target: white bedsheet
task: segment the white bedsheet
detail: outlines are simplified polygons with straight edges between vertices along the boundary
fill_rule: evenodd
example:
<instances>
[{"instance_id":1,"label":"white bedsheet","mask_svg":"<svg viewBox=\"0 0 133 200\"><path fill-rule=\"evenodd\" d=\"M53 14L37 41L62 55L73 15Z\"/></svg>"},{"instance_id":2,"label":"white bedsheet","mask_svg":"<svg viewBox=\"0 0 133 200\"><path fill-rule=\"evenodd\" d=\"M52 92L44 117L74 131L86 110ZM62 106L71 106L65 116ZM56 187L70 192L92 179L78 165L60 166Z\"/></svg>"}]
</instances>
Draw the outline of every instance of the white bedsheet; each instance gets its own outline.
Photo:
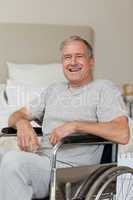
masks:
<instances>
[{"instance_id":1,"label":"white bedsheet","mask_svg":"<svg viewBox=\"0 0 133 200\"><path fill-rule=\"evenodd\" d=\"M10 137L1 136L1 135L3 135L1 131L1 129L8 126L8 119L11 114L11 113L15 111L15 109L10 107L7 105L8 106L3 106L5 107L0 106L0 134L1 138L0 136L0 161L2 157L6 152L13 150L19 150L18 146L17 145L16 137L13 137L13 136L9 138Z\"/></svg>"}]
</instances>

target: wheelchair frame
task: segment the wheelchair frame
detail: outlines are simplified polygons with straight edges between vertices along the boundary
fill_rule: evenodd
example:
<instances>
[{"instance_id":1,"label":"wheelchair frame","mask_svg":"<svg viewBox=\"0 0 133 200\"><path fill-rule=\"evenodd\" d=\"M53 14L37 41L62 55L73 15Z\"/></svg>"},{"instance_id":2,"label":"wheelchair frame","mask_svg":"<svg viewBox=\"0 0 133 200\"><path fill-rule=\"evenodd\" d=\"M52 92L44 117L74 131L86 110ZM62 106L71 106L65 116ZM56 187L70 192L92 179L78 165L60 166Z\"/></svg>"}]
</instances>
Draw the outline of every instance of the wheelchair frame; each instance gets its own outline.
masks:
<instances>
[{"instance_id":1,"label":"wheelchair frame","mask_svg":"<svg viewBox=\"0 0 133 200\"><path fill-rule=\"evenodd\" d=\"M95 193L96 194L95 199L96 200L100 200L101 195L104 190L112 181L116 180L117 176L119 176L123 174L129 174L133 175L133 169L132 169L128 167L122 167L124 166L118 167L117 164L117 147L118 145L99 137L95 136L91 136L87 134L81 134L83 135L76 134L65 138L56 145L55 145L53 149L52 168L51 174L50 191L50 200L57 200L56 196L57 180L58 171L65 171L62 173L72 170L70 166L70 168L62 169L57 169L56 166L56 159L58 151L61 147L65 144L71 143L76 144L78 143L86 145L99 145L112 144L112 163L103 164L86 166L80 167L76 167L80 169L78 170L85 169L90 169L87 171L92 171L91 173L89 172L89 176L86 181L85 175L84 177L85 179L80 186L73 197L71 197L71 184L68 179L68 181L65 185L66 193L66 200L81 200L83 195L83 193L87 193L86 198L85 196L85 200L92 200ZM109 197L113 200L113 194L111 190L107 197L111 196ZM81 192L81 188L83 188L85 187L84 191ZM89 187L89 191L87 192L87 191Z\"/></svg>"}]
</instances>

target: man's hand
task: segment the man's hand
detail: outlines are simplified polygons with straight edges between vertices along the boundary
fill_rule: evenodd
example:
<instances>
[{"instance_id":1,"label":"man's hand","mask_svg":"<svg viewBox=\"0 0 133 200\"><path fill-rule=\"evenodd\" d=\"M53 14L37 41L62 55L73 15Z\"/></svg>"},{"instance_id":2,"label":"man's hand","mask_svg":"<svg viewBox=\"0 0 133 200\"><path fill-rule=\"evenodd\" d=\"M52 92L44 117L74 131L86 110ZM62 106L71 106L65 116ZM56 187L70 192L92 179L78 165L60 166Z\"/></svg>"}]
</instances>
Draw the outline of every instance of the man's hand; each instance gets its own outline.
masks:
<instances>
[{"instance_id":1,"label":"man's hand","mask_svg":"<svg viewBox=\"0 0 133 200\"><path fill-rule=\"evenodd\" d=\"M50 143L54 145L57 143L63 138L69 135L70 135L76 131L76 122L68 122L70 123L66 123L61 126L58 127L54 129L52 133L49 138Z\"/></svg>"},{"instance_id":2,"label":"man's hand","mask_svg":"<svg viewBox=\"0 0 133 200\"><path fill-rule=\"evenodd\" d=\"M39 143L38 138L34 130L30 124L30 122L24 119L23 119L19 121L18 121L16 125L17 129L17 140L18 146L19 146L21 150L25 151L29 151L34 152L39 148Z\"/></svg>"}]
</instances>

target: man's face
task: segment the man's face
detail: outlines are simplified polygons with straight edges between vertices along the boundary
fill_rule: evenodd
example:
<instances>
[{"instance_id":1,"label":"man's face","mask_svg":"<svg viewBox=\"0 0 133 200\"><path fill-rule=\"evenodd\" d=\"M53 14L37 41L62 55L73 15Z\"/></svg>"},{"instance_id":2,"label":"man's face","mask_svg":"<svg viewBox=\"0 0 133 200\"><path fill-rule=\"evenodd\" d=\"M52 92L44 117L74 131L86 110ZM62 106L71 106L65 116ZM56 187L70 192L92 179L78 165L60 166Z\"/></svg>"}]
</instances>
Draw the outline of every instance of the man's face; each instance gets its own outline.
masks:
<instances>
[{"instance_id":1,"label":"man's face","mask_svg":"<svg viewBox=\"0 0 133 200\"><path fill-rule=\"evenodd\" d=\"M87 83L92 80L91 73L92 67L94 62L93 59L94 58L91 58L87 51L86 45L82 42L78 41L72 41L74 42L70 42L65 45L62 51L62 56L63 68L65 77L69 80L70 85L74 87L79 86L81 86Z\"/></svg>"}]
</instances>

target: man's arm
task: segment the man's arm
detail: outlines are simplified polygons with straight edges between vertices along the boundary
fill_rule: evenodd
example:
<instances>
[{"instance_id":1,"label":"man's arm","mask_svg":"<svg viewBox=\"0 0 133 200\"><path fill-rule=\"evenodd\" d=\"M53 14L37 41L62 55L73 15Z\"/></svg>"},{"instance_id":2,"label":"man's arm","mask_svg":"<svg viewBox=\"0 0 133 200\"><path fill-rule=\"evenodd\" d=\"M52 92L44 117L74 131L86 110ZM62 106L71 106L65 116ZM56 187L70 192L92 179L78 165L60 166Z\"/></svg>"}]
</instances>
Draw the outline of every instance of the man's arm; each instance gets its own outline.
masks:
<instances>
[{"instance_id":1,"label":"man's arm","mask_svg":"<svg viewBox=\"0 0 133 200\"><path fill-rule=\"evenodd\" d=\"M17 129L17 141L19 146L21 150L28 151L36 151L38 149L39 145L38 139L36 134L31 125L30 122L32 119L30 115L25 107L23 107L23 108L15 112L9 117L8 124L9 126Z\"/></svg>"},{"instance_id":2,"label":"man's arm","mask_svg":"<svg viewBox=\"0 0 133 200\"><path fill-rule=\"evenodd\" d=\"M8 121L8 125L11 127L16 128L16 126L17 122L23 119L28 120L26 121L31 121L31 117L26 108L27 107L24 107L19 110L15 112L9 117Z\"/></svg>"},{"instance_id":3,"label":"man's arm","mask_svg":"<svg viewBox=\"0 0 133 200\"><path fill-rule=\"evenodd\" d=\"M109 122L90 123L82 122L77 122L76 129L80 132L89 132L100 137L102 137L108 140L118 143L123 144L127 144L129 140L129 132L128 121L127 117L126 117L122 116L124 117L119 117Z\"/></svg>"},{"instance_id":4,"label":"man's arm","mask_svg":"<svg viewBox=\"0 0 133 200\"><path fill-rule=\"evenodd\" d=\"M111 141L122 144L127 144L129 140L129 132L128 121L127 117L123 116L122 117L118 117L113 120L109 122L98 122L100 123L94 122L82 122L78 121L67 123L53 130L52 134L50 137L50 141L52 144L56 144L60 139L69 135L75 132L86 133L90 133L90 134L99 136Z\"/></svg>"}]
</instances>

